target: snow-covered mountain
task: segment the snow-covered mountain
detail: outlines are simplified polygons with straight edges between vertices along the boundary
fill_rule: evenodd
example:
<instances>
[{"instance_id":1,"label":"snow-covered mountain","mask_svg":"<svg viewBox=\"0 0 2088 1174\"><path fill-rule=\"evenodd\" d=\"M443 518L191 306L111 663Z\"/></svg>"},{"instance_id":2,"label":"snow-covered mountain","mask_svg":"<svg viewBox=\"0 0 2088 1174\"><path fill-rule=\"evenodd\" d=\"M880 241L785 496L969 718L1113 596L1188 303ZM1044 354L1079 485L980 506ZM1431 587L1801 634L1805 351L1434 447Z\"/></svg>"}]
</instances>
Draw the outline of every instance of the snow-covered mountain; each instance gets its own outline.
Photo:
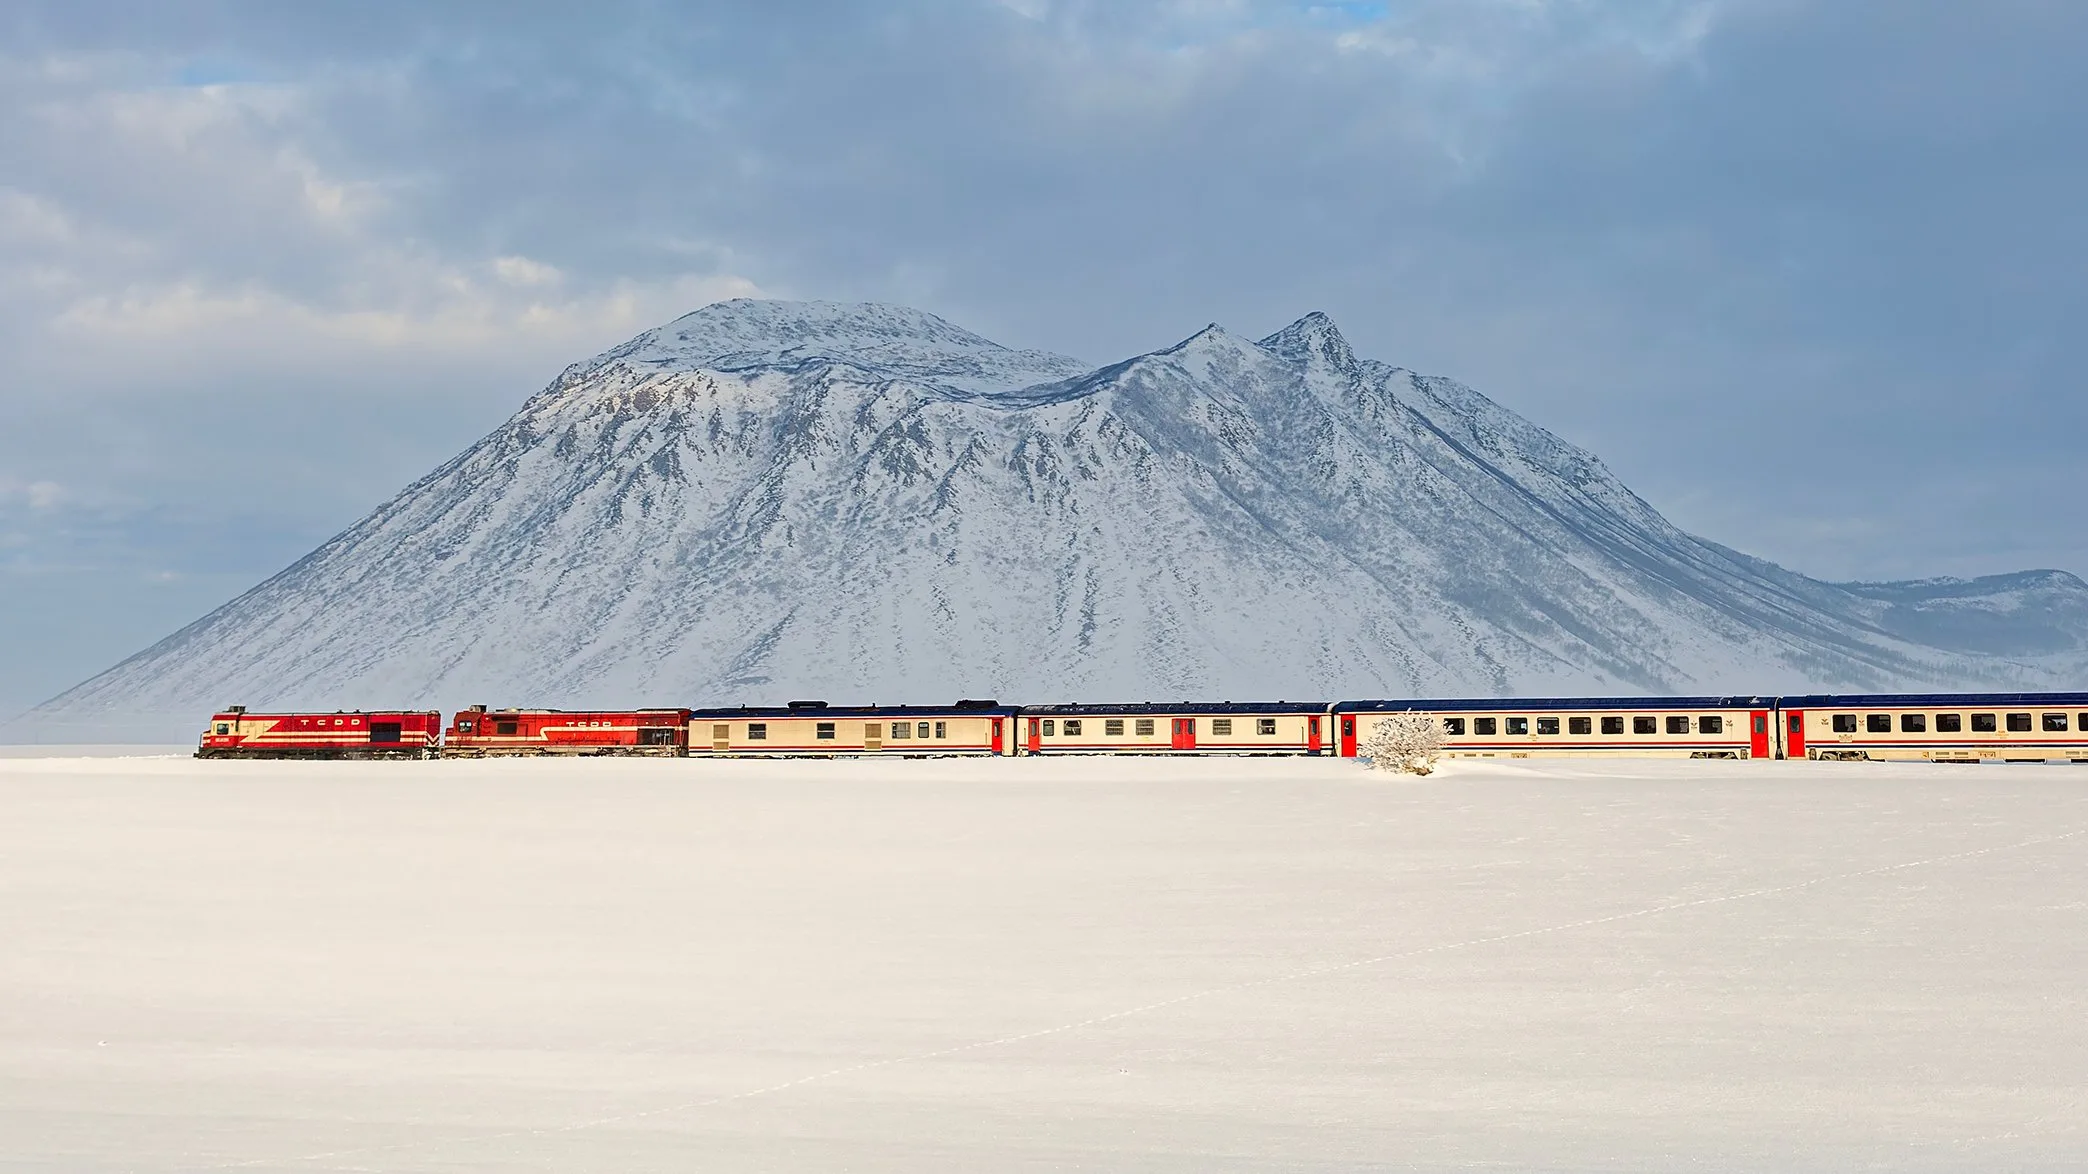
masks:
<instances>
[{"instance_id":1,"label":"snow-covered mountain","mask_svg":"<svg viewBox=\"0 0 2088 1174\"><path fill-rule=\"evenodd\" d=\"M898 307L737 300L710 306L569 369L500 428L280 574L183 630L38 708L37 721L73 729L166 716L185 728L214 706L581 705L752 703L807 697L890 702L993 696L1029 701L1964 687L2076 684L2088 644L2088 585L2055 571L1970 581L1838 585L1817 581L1679 531L1593 457L1455 382L1356 357L1331 321L1316 312L1258 343L1212 326L1169 348L1096 369L1060 355L1010 350L928 314Z\"/></svg>"}]
</instances>

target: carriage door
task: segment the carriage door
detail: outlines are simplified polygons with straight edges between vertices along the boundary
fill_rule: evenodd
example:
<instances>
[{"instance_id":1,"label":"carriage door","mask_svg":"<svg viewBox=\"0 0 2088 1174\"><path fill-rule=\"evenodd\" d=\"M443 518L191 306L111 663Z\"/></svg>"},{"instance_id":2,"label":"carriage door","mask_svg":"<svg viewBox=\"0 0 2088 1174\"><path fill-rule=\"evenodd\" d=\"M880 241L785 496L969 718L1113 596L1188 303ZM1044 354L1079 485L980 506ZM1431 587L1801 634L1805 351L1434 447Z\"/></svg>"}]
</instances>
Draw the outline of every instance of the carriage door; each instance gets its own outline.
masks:
<instances>
[{"instance_id":1,"label":"carriage door","mask_svg":"<svg viewBox=\"0 0 2088 1174\"><path fill-rule=\"evenodd\" d=\"M1026 750L1031 754L1039 754L1042 748L1040 728L1040 719L1032 717L1027 719Z\"/></svg>"},{"instance_id":2,"label":"carriage door","mask_svg":"<svg viewBox=\"0 0 2088 1174\"><path fill-rule=\"evenodd\" d=\"M1175 718L1172 723L1172 750L1192 750L1196 748L1196 718Z\"/></svg>"},{"instance_id":3,"label":"carriage door","mask_svg":"<svg viewBox=\"0 0 2088 1174\"><path fill-rule=\"evenodd\" d=\"M1352 758L1357 756L1356 718L1353 714L1341 714L1339 718L1339 756Z\"/></svg>"},{"instance_id":4,"label":"carriage door","mask_svg":"<svg viewBox=\"0 0 2088 1174\"><path fill-rule=\"evenodd\" d=\"M1804 759L1807 755L1803 723L1804 711L1792 711L1785 714L1786 728L1784 756L1791 759Z\"/></svg>"},{"instance_id":5,"label":"carriage door","mask_svg":"<svg viewBox=\"0 0 2088 1174\"><path fill-rule=\"evenodd\" d=\"M402 723L398 721L372 721L370 725L370 742L382 744L397 744L401 741Z\"/></svg>"},{"instance_id":6,"label":"carriage door","mask_svg":"<svg viewBox=\"0 0 2088 1174\"><path fill-rule=\"evenodd\" d=\"M1321 719L1320 715L1309 715L1307 721L1307 754L1312 755L1318 755L1322 753Z\"/></svg>"},{"instance_id":7,"label":"carriage door","mask_svg":"<svg viewBox=\"0 0 2088 1174\"><path fill-rule=\"evenodd\" d=\"M882 745L883 723L879 722L864 723L864 750L869 751L881 751Z\"/></svg>"},{"instance_id":8,"label":"carriage door","mask_svg":"<svg viewBox=\"0 0 2088 1174\"><path fill-rule=\"evenodd\" d=\"M1003 720L999 718L991 719L991 752L996 755L1004 754L1003 735Z\"/></svg>"},{"instance_id":9,"label":"carriage door","mask_svg":"<svg viewBox=\"0 0 2088 1174\"><path fill-rule=\"evenodd\" d=\"M1771 756L1770 745L1770 714L1765 710L1756 710L1750 714L1750 758L1763 759Z\"/></svg>"}]
</instances>

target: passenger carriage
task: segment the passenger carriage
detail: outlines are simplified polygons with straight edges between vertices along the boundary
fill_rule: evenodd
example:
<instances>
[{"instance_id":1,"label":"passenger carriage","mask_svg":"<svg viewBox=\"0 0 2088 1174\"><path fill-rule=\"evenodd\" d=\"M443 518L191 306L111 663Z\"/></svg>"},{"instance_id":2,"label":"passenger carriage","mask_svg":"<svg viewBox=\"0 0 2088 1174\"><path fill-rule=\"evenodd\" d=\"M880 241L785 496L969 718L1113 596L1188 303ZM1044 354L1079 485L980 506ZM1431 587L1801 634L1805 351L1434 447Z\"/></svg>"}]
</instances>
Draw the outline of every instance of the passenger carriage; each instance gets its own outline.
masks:
<instances>
[{"instance_id":1,"label":"passenger carriage","mask_svg":"<svg viewBox=\"0 0 2088 1174\"><path fill-rule=\"evenodd\" d=\"M894 756L997 755L1010 753L1018 709L990 700L966 700L947 706L834 706L818 701L794 702L782 707L747 707L693 710L689 712L687 743L689 756Z\"/></svg>"},{"instance_id":2,"label":"passenger carriage","mask_svg":"<svg viewBox=\"0 0 2088 1174\"><path fill-rule=\"evenodd\" d=\"M1787 756L1791 758L1954 762L2088 760L2088 693L2012 693L2008 694L1922 694L1814 696L1781 698Z\"/></svg>"},{"instance_id":3,"label":"passenger carriage","mask_svg":"<svg viewBox=\"0 0 2088 1174\"><path fill-rule=\"evenodd\" d=\"M1356 757L1378 723L1394 712L1423 712L1438 716L1443 723L1443 757L1621 756L1755 759L1775 757L1775 699L1763 697L1586 698L1541 698L1506 700L1391 700L1335 703L1333 711L1341 757Z\"/></svg>"},{"instance_id":4,"label":"passenger carriage","mask_svg":"<svg viewBox=\"0 0 2088 1174\"><path fill-rule=\"evenodd\" d=\"M649 709L625 711L568 711L545 709L492 709L480 704L456 713L446 734L444 757L474 758L508 756L681 756L686 745L688 709Z\"/></svg>"},{"instance_id":5,"label":"passenger carriage","mask_svg":"<svg viewBox=\"0 0 2088 1174\"><path fill-rule=\"evenodd\" d=\"M232 706L214 715L199 742L197 758L312 759L428 758L437 755L442 731L441 714L431 711L366 711L251 713L243 706Z\"/></svg>"},{"instance_id":6,"label":"passenger carriage","mask_svg":"<svg viewBox=\"0 0 2088 1174\"><path fill-rule=\"evenodd\" d=\"M1319 755L1327 751L1328 707L1325 702L1217 703L1066 704L1022 707L1022 753Z\"/></svg>"}]
</instances>

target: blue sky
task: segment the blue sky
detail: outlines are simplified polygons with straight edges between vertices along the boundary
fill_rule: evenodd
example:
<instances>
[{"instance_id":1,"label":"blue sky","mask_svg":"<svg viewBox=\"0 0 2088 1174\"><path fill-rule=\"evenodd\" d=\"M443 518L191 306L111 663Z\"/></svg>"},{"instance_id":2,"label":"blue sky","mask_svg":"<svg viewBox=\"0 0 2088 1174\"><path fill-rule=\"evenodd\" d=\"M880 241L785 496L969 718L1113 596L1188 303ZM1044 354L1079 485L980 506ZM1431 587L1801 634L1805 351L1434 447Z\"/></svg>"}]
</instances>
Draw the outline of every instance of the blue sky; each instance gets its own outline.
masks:
<instances>
[{"instance_id":1,"label":"blue sky","mask_svg":"<svg viewBox=\"0 0 2088 1174\"><path fill-rule=\"evenodd\" d=\"M41 4L22 0L0 19L0 405L0 709L17 710L95 672L269 575L491 428L564 365L707 301L740 294L896 301L926 308L1002 341L1106 360L1170 344L1213 320L1257 336L1316 308L1332 313L1362 353L1462 380L1599 455L1676 522L1823 578L1892 578L2054 566L2088 573L2079 448L2088 415L2072 345L2088 302L2086 6L2072 3L1471 0L1336 4L1019 0L859 4Z\"/></svg>"}]
</instances>

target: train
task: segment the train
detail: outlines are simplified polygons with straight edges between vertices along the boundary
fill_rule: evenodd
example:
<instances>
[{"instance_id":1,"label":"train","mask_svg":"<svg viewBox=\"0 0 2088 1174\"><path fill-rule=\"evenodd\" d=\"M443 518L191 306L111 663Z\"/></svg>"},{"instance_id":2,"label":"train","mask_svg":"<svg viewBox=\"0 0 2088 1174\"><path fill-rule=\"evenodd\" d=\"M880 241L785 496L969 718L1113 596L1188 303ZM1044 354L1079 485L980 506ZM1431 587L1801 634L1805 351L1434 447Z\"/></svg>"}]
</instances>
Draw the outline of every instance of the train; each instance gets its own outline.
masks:
<instances>
[{"instance_id":1,"label":"train","mask_svg":"<svg viewBox=\"0 0 2088 1174\"><path fill-rule=\"evenodd\" d=\"M962 700L946 705L840 706L796 700L782 706L571 711L473 706L455 713L446 726L436 710L256 713L235 705L213 715L198 744L198 758L322 759L637 756L692 758L900 756L1253 755L1359 757L1377 724L1395 713L1427 713L1443 723L1442 756L1453 758L1653 757L1937 762L2088 761L2088 692L1684 697L1555 698L1006 705L997 700Z\"/></svg>"}]
</instances>

